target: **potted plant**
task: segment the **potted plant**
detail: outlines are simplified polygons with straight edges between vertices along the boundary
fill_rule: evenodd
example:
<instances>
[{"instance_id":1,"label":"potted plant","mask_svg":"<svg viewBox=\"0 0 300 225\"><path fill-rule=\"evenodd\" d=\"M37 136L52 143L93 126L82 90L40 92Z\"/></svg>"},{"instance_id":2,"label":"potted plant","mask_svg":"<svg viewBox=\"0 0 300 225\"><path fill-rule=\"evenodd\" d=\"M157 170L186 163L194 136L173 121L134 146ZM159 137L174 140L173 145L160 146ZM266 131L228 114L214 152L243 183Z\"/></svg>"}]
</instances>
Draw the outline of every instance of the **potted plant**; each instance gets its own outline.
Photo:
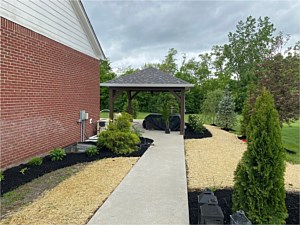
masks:
<instances>
[{"instance_id":1,"label":"potted plant","mask_svg":"<svg viewBox=\"0 0 300 225\"><path fill-rule=\"evenodd\" d=\"M170 120L170 113L169 106L168 104L164 104L161 112L163 118L165 123L165 132L166 134L170 134L170 130L169 126Z\"/></svg>"}]
</instances>

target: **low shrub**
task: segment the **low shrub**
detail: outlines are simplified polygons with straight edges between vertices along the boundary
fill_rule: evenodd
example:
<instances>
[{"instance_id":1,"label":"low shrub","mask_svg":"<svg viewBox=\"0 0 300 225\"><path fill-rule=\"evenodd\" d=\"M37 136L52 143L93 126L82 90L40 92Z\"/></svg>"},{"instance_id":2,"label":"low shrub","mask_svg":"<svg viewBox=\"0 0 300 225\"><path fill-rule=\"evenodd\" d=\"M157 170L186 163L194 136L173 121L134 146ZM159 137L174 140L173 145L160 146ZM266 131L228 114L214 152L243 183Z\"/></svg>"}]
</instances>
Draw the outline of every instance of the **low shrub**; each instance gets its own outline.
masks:
<instances>
[{"instance_id":1,"label":"low shrub","mask_svg":"<svg viewBox=\"0 0 300 225\"><path fill-rule=\"evenodd\" d=\"M62 160L65 155L66 157L66 155L65 151L61 148L55 148L51 151L50 152L50 157L52 161L58 161Z\"/></svg>"},{"instance_id":2,"label":"low shrub","mask_svg":"<svg viewBox=\"0 0 300 225\"><path fill-rule=\"evenodd\" d=\"M203 121L200 115L190 115L188 121L188 123L195 133L200 134L204 133L205 128L203 124Z\"/></svg>"},{"instance_id":3,"label":"low shrub","mask_svg":"<svg viewBox=\"0 0 300 225\"><path fill-rule=\"evenodd\" d=\"M131 129L131 123L132 117L130 114L126 113L122 113L122 115L117 118L113 123L109 124L107 130L100 133L98 139L98 146L100 149L105 148L113 152L114 153L123 155L132 153L133 152L137 149L140 142L139 136L133 131Z\"/></svg>"},{"instance_id":4,"label":"low shrub","mask_svg":"<svg viewBox=\"0 0 300 225\"><path fill-rule=\"evenodd\" d=\"M137 150L140 140L137 134L136 134L132 131L128 131L112 130L109 130L102 132L99 134L98 143L99 148L106 148L117 154L126 155L124 154L129 154Z\"/></svg>"},{"instance_id":5,"label":"low shrub","mask_svg":"<svg viewBox=\"0 0 300 225\"><path fill-rule=\"evenodd\" d=\"M31 159L27 164L27 165L32 166L39 166L43 163L43 159L39 157L35 157Z\"/></svg>"},{"instance_id":6,"label":"low shrub","mask_svg":"<svg viewBox=\"0 0 300 225\"><path fill-rule=\"evenodd\" d=\"M0 182L6 179L5 178L5 177L2 170L0 170Z\"/></svg>"},{"instance_id":7,"label":"low shrub","mask_svg":"<svg viewBox=\"0 0 300 225\"><path fill-rule=\"evenodd\" d=\"M95 155L99 154L99 151L96 146L92 146L88 148L87 148L86 152L85 152L88 157L91 157Z\"/></svg>"}]
</instances>

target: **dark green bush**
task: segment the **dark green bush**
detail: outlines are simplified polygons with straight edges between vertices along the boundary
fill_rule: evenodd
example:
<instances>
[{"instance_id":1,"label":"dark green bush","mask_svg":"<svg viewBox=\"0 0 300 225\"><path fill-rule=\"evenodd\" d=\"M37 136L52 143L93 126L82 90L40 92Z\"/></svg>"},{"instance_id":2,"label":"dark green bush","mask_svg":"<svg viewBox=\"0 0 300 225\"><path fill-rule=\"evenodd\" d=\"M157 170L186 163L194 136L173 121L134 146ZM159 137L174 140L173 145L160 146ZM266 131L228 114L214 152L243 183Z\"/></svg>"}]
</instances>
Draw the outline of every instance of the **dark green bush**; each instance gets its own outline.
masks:
<instances>
[{"instance_id":1,"label":"dark green bush","mask_svg":"<svg viewBox=\"0 0 300 225\"><path fill-rule=\"evenodd\" d=\"M274 101L272 97L267 91L263 90L262 95L257 98L247 131L247 135L248 147L241 160L235 172L235 179L233 198L233 207L232 211L243 210L246 214L253 224L284 224L288 215L285 203L284 173L285 169L285 164L284 160L285 154L281 139L281 132L278 113L275 109L274 105Z\"/></svg>"},{"instance_id":2,"label":"dark green bush","mask_svg":"<svg viewBox=\"0 0 300 225\"><path fill-rule=\"evenodd\" d=\"M6 179L5 178L5 177L2 170L0 170L0 182Z\"/></svg>"},{"instance_id":3,"label":"dark green bush","mask_svg":"<svg viewBox=\"0 0 300 225\"><path fill-rule=\"evenodd\" d=\"M205 128L203 124L203 121L200 115L189 115L188 123L195 133L201 134L204 133Z\"/></svg>"},{"instance_id":4,"label":"dark green bush","mask_svg":"<svg viewBox=\"0 0 300 225\"><path fill-rule=\"evenodd\" d=\"M39 166L43 163L43 159L39 157L35 157L31 159L27 164L27 165L32 166Z\"/></svg>"},{"instance_id":5,"label":"dark green bush","mask_svg":"<svg viewBox=\"0 0 300 225\"><path fill-rule=\"evenodd\" d=\"M99 154L99 151L96 146L92 146L88 148L87 148L86 152L85 152L88 157L91 157L95 155Z\"/></svg>"},{"instance_id":6,"label":"dark green bush","mask_svg":"<svg viewBox=\"0 0 300 225\"><path fill-rule=\"evenodd\" d=\"M63 157L67 156L66 155L65 151L61 148L55 148L51 151L50 152L50 157L52 161L59 161L63 159Z\"/></svg>"},{"instance_id":7,"label":"dark green bush","mask_svg":"<svg viewBox=\"0 0 300 225\"><path fill-rule=\"evenodd\" d=\"M132 119L131 115L126 113L122 113L122 115L117 118L113 123L109 124L107 130L100 133L98 139L98 146L100 149L104 148L108 149L117 154L129 154L137 150L140 140L137 134L133 131L131 131L131 124L130 120Z\"/></svg>"}]
</instances>

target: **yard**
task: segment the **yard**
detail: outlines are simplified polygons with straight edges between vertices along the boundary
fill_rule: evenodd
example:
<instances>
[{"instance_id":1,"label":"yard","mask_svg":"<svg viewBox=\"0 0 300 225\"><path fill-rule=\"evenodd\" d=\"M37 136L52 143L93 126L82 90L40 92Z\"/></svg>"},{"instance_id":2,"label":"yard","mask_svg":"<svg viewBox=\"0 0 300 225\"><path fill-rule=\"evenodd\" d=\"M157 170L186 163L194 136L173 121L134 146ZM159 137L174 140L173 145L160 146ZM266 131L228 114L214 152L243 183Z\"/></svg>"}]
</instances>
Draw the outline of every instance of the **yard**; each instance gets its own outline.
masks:
<instances>
[{"instance_id":1,"label":"yard","mask_svg":"<svg viewBox=\"0 0 300 225\"><path fill-rule=\"evenodd\" d=\"M285 124L283 125L282 132L282 139L284 147L289 150L291 150L286 153L286 160L291 163L298 164L300 164L300 155L299 142L300 120L297 120L296 122L289 125ZM237 118L237 123L234 129L235 129L234 133L239 134L239 126L241 118L240 114ZM143 119L148 115L151 113L145 112L139 112L137 116L139 117L136 119ZM101 114L101 118L108 118L108 112L102 112ZM185 122L188 122L188 118L189 114L185 116ZM208 121L204 121L205 125L210 123Z\"/></svg>"}]
</instances>

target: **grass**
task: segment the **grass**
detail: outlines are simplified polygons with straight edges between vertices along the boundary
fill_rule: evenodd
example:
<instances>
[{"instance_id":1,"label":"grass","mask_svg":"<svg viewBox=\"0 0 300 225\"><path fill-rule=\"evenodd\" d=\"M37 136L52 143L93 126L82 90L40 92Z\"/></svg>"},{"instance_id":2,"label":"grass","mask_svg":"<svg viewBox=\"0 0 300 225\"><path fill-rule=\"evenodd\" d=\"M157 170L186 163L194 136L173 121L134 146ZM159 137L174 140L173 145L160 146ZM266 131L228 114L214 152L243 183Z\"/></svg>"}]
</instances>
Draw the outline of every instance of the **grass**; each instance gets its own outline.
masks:
<instances>
[{"instance_id":1,"label":"grass","mask_svg":"<svg viewBox=\"0 0 300 225\"><path fill-rule=\"evenodd\" d=\"M17 211L22 207L27 205L32 202L40 196L42 195L42 193L53 188L59 184L59 183L68 178L82 169L86 164L76 164L76 165L60 169L44 175L26 184L19 187L12 191L5 193L1 198L1 220L7 215Z\"/></svg>"},{"instance_id":2,"label":"grass","mask_svg":"<svg viewBox=\"0 0 300 225\"><path fill-rule=\"evenodd\" d=\"M148 112L138 112L137 117L137 119L144 119L147 115L151 114ZM100 117L103 118L108 118L109 117L109 113L107 112L101 112L101 113Z\"/></svg>"},{"instance_id":3,"label":"grass","mask_svg":"<svg viewBox=\"0 0 300 225\"><path fill-rule=\"evenodd\" d=\"M287 153L286 156L287 161L292 162L290 163L300 164L300 158L299 139L299 134L300 124L300 120L299 120L294 123L290 124L291 125L284 124L282 130L282 139L284 147L289 150L293 152L291 153Z\"/></svg>"}]
</instances>

